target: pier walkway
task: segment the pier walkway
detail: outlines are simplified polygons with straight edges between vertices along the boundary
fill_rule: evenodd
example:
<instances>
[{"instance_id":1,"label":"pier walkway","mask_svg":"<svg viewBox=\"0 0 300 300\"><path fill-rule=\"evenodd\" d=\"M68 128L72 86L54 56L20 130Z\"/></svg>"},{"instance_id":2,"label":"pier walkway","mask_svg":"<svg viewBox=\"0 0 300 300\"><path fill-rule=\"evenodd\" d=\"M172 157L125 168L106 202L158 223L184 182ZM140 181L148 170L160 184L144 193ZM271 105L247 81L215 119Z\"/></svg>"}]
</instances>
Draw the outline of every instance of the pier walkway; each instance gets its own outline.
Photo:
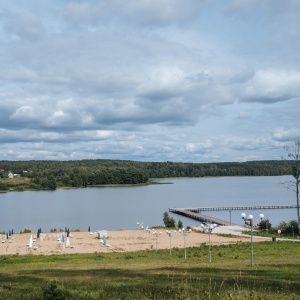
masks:
<instances>
[{"instance_id":1,"label":"pier walkway","mask_svg":"<svg viewBox=\"0 0 300 300\"><path fill-rule=\"evenodd\" d=\"M206 207L186 208L170 208L169 211L172 212L176 213L176 210L185 210L194 212L211 211L224 211L243 210L250 210L277 209L292 209L297 208L297 205L274 205L270 206L241 206L221 207Z\"/></svg>"},{"instance_id":2,"label":"pier walkway","mask_svg":"<svg viewBox=\"0 0 300 300\"><path fill-rule=\"evenodd\" d=\"M223 220L208 216L203 215L196 212L191 211L183 209L169 209L169 211L174 213L179 214L192 219L205 223L213 223L224 226L234 225L236 224L229 224L231 223Z\"/></svg>"},{"instance_id":3,"label":"pier walkway","mask_svg":"<svg viewBox=\"0 0 300 300\"><path fill-rule=\"evenodd\" d=\"M200 213L204 211L225 211L242 210L246 211L248 210L252 210L275 209L290 209L297 208L297 205L274 205L272 206L242 206L220 207L208 207L186 208L169 208L169 212L172 212L190 218L194 219L201 222L215 223L216 224L226 226L231 225L235 225L230 222L222 220L212 217L201 214Z\"/></svg>"}]
</instances>

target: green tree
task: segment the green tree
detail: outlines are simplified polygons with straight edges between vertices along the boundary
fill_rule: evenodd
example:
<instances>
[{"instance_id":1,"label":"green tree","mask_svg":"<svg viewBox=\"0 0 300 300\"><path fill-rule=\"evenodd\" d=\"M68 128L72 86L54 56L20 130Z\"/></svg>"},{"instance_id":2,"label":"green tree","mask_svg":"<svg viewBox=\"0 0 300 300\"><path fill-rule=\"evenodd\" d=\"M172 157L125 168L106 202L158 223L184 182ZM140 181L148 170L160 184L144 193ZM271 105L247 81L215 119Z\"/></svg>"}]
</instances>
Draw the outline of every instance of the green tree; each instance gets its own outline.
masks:
<instances>
[{"instance_id":1,"label":"green tree","mask_svg":"<svg viewBox=\"0 0 300 300\"><path fill-rule=\"evenodd\" d=\"M178 220L177 226L180 230L181 229L183 228L183 224L181 220Z\"/></svg>"},{"instance_id":2,"label":"green tree","mask_svg":"<svg viewBox=\"0 0 300 300\"><path fill-rule=\"evenodd\" d=\"M259 222L261 223L258 223L258 228L261 230L265 230L267 231L271 229L272 225L269 220L270 219L264 219Z\"/></svg>"},{"instance_id":3,"label":"green tree","mask_svg":"<svg viewBox=\"0 0 300 300\"><path fill-rule=\"evenodd\" d=\"M299 231L298 224L297 220L291 220L287 225L287 229L288 233L293 233L297 235L299 235Z\"/></svg>"},{"instance_id":4,"label":"green tree","mask_svg":"<svg viewBox=\"0 0 300 300\"><path fill-rule=\"evenodd\" d=\"M169 228L172 227L174 228L175 226L175 222L174 218L170 217L168 213L169 212L164 212L163 216L163 220L165 227Z\"/></svg>"}]
</instances>

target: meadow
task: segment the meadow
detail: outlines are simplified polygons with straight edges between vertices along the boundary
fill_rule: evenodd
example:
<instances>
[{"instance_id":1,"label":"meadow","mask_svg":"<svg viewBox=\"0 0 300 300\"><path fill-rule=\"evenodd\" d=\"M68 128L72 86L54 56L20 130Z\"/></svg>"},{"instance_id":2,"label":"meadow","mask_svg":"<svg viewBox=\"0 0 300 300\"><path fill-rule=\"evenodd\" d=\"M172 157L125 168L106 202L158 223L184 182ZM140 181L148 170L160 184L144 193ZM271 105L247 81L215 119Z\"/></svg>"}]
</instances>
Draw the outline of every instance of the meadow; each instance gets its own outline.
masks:
<instances>
[{"instance_id":1,"label":"meadow","mask_svg":"<svg viewBox=\"0 0 300 300\"><path fill-rule=\"evenodd\" d=\"M208 247L205 243L198 247L186 248L187 259L184 259L184 249L174 248L171 256L169 250L149 250L136 252L57 255L46 256L40 255L26 255L0 256L0 299L149 299L290 299L300 299L300 242L258 242L254 246L254 266L250 267L250 243L239 243L212 247L212 262L208 263Z\"/></svg>"}]
</instances>

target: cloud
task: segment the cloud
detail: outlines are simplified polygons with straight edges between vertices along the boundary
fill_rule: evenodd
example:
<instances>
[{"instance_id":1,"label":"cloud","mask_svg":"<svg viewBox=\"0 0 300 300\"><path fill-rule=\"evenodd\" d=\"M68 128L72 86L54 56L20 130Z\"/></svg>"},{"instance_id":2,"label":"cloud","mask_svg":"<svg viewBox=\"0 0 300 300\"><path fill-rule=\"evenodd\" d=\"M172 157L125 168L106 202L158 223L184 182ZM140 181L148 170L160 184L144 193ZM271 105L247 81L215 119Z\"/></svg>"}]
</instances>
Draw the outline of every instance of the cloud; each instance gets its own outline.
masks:
<instances>
[{"instance_id":1,"label":"cloud","mask_svg":"<svg viewBox=\"0 0 300 300\"><path fill-rule=\"evenodd\" d=\"M3 159L66 159L99 158L136 159L140 160L209 161L239 160L278 157L284 143L299 131L298 127L300 88L300 70L299 5L294 1L219 1L165 0L158 2L148 0L74 1L56 1L44 2L12 0L3 4L0 13L0 41L1 45L0 74L0 133L1 141L0 152Z\"/></svg>"},{"instance_id":2,"label":"cloud","mask_svg":"<svg viewBox=\"0 0 300 300\"><path fill-rule=\"evenodd\" d=\"M274 140L278 141L289 142L295 138L295 137L299 136L300 132L300 130L295 128L280 128L276 129L272 136Z\"/></svg>"},{"instance_id":3,"label":"cloud","mask_svg":"<svg viewBox=\"0 0 300 300\"><path fill-rule=\"evenodd\" d=\"M23 39L33 40L38 39L42 37L44 33L44 27L39 17L33 14L28 13L22 14L12 14L8 13L4 18L5 22L4 27L6 34L12 37Z\"/></svg>"},{"instance_id":4,"label":"cloud","mask_svg":"<svg viewBox=\"0 0 300 300\"><path fill-rule=\"evenodd\" d=\"M156 2L149 0L128 0L124 5L124 1L116 0L112 0L110 1L101 1L95 2L91 1L85 2L79 2L75 1L68 3L65 12L66 19L71 23L78 26L86 26L94 28L102 25L103 24L113 24L117 22L120 22L126 26L130 25L131 26L162 27L174 24L180 25L189 24L198 17L202 10L202 8L210 1L204 0L195 2L191 0L161 0L160 2Z\"/></svg>"},{"instance_id":5,"label":"cloud","mask_svg":"<svg viewBox=\"0 0 300 300\"><path fill-rule=\"evenodd\" d=\"M253 78L246 84L244 93L241 100L247 102L252 102L273 103L283 101L287 101L296 98L300 98L300 88L299 84L300 80L300 72L288 72L280 70L258 70Z\"/></svg>"}]
</instances>

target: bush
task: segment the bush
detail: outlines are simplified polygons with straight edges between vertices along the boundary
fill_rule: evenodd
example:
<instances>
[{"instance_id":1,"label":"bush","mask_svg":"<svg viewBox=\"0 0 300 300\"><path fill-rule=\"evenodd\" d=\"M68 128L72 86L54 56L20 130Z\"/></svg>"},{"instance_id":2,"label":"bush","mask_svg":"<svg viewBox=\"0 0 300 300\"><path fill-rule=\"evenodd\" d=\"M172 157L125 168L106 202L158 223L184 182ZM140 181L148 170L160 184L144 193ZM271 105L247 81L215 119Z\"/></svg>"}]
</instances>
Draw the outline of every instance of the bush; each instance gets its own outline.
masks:
<instances>
[{"instance_id":1,"label":"bush","mask_svg":"<svg viewBox=\"0 0 300 300\"><path fill-rule=\"evenodd\" d=\"M170 218L169 214L167 213L169 212L164 212L163 216L163 220L165 227L170 227L168 228L173 227L174 229L175 225L175 221L174 218Z\"/></svg>"},{"instance_id":2,"label":"bush","mask_svg":"<svg viewBox=\"0 0 300 300\"><path fill-rule=\"evenodd\" d=\"M177 226L180 230L181 229L183 228L183 224L181 220L179 220L177 224Z\"/></svg>"},{"instance_id":3,"label":"bush","mask_svg":"<svg viewBox=\"0 0 300 300\"><path fill-rule=\"evenodd\" d=\"M267 231L271 229L272 225L269 220L270 219L264 219L259 222L261 223L258 223L258 228L261 230L265 230Z\"/></svg>"},{"instance_id":4,"label":"bush","mask_svg":"<svg viewBox=\"0 0 300 300\"><path fill-rule=\"evenodd\" d=\"M297 220L292 220L287 223L288 222L281 222L279 225L279 227L282 233L285 234L292 234L299 235L299 231L298 224Z\"/></svg>"},{"instance_id":5,"label":"bush","mask_svg":"<svg viewBox=\"0 0 300 300\"><path fill-rule=\"evenodd\" d=\"M25 228L23 232L21 231L20 230L20 234L25 233L31 233L31 231L32 230L28 229Z\"/></svg>"},{"instance_id":6,"label":"bush","mask_svg":"<svg viewBox=\"0 0 300 300\"><path fill-rule=\"evenodd\" d=\"M51 285L45 286L47 287L42 288L43 292L43 295L44 299L51 300L61 300L66 299L66 298L62 290L60 290L55 282L53 282L49 284Z\"/></svg>"}]
</instances>

